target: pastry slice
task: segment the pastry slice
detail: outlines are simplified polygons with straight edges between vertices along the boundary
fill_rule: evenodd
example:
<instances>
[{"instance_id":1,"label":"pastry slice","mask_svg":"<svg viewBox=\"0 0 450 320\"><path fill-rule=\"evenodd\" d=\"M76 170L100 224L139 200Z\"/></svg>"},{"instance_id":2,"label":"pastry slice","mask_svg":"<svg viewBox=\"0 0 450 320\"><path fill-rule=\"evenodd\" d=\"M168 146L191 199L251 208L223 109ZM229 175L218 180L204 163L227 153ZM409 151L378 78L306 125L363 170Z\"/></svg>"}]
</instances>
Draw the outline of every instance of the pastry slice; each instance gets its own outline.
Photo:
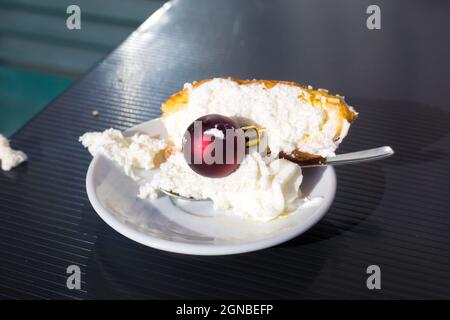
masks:
<instances>
[{"instance_id":1,"label":"pastry slice","mask_svg":"<svg viewBox=\"0 0 450 320\"><path fill-rule=\"evenodd\" d=\"M168 132L172 150L181 150L182 137L187 127L195 120L202 116L209 114L219 114L234 118L243 126L250 125L255 125L266 129L268 139L267 143L270 152L296 162L309 162L335 156L335 151L347 134L350 126L357 115L354 109L346 104L343 97L333 95L322 89L317 90L292 82L264 80L241 80L229 78L215 78L184 85L184 89L170 97L162 106L162 120Z\"/></svg>"}]
</instances>

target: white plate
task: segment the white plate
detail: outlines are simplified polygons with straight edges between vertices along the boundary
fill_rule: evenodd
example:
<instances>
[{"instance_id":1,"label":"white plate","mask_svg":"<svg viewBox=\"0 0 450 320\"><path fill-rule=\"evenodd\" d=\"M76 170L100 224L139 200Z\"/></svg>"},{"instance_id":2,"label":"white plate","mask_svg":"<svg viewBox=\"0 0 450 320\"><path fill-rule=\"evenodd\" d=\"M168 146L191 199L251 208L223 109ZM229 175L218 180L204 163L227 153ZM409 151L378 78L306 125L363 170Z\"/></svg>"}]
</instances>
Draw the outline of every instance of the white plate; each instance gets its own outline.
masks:
<instances>
[{"instance_id":1,"label":"white plate","mask_svg":"<svg viewBox=\"0 0 450 320\"><path fill-rule=\"evenodd\" d=\"M304 177L301 188L305 194L315 199L286 216L267 222L257 222L226 215L215 215L210 201L191 202L183 201L174 202L169 197L164 196L153 201L144 200L137 198L138 184L123 173L122 169L103 156L96 156L92 161L87 172L86 183L88 197L92 205L101 218L114 229L125 236L144 245L163 250L180 253L202 255L220 255L240 253L258 250L276 245L291 239L303 233L322 218L332 203L336 189L336 176L333 167L308 169L303 171ZM166 135L164 128L158 118L132 128L127 133L140 132L152 135Z\"/></svg>"}]
</instances>

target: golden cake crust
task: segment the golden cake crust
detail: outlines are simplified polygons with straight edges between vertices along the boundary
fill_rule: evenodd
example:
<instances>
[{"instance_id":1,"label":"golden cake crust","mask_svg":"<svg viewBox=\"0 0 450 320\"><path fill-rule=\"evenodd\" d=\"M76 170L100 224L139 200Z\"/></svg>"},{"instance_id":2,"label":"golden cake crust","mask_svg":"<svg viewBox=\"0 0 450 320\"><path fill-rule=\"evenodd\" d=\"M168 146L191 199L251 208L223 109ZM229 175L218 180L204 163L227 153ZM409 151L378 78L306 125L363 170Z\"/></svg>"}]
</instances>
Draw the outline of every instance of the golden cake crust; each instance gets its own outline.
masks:
<instances>
[{"instance_id":1,"label":"golden cake crust","mask_svg":"<svg viewBox=\"0 0 450 320\"><path fill-rule=\"evenodd\" d=\"M357 115L346 103L342 96L330 94L327 90L321 89L313 89L310 87L293 82L273 80L244 80L228 77L230 78L224 78L235 82L241 85L248 85L263 84L266 89L270 89L279 84L299 87L303 89L298 98L306 102L317 108L332 109L336 112L340 124L337 129L335 139L339 139L342 131L344 119L351 123L355 119ZM162 104L161 109L163 118L172 113L180 111L189 101L189 93L186 88L174 94ZM300 150L296 150L289 155L281 154L279 155L288 157L299 162L304 161L311 161L315 159L320 160L320 156L301 152ZM193 87L198 87L207 82L211 81L213 79L207 79L192 83Z\"/></svg>"}]
</instances>

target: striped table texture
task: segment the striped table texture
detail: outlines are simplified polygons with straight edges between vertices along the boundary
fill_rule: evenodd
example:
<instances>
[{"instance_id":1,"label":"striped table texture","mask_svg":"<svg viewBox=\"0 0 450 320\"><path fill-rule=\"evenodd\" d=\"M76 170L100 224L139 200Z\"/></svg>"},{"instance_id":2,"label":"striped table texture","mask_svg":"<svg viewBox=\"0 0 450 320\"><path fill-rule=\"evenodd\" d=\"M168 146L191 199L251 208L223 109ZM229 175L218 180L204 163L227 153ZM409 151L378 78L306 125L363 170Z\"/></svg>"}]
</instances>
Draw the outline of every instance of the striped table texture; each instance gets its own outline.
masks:
<instances>
[{"instance_id":1,"label":"striped table texture","mask_svg":"<svg viewBox=\"0 0 450 320\"><path fill-rule=\"evenodd\" d=\"M449 4L442 2L436 6L420 1L379 1L383 16L382 30L372 31L365 27L367 1L262 1L175 1L150 18L121 45L12 137L12 145L29 154L30 162L9 172L0 173L0 298L77 299L104 298L293 298L364 298L448 298L450 294L450 135L450 101L444 79L450 78L450 43L439 40L449 28ZM185 82L227 75L242 78L261 78L290 80L325 88L348 96L347 101L361 113L339 151L346 152L390 144L396 151L395 157L379 162L337 168L338 188L335 201L323 220L302 236L273 248L241 255L206 257L173 254L145 247L129 240L108 227L95 213L86 196L85 175L91 158L77 140L83 132L111 128L124 129L159 116L159 105L172 93L180 89ZM381 266L382 290L368 290L366 268L370 265ZM81 267L81 290L68 290L66 268L73 263ZM92 110L99 110L99 117L92 117Z\"/></svg>"}]
</instances>

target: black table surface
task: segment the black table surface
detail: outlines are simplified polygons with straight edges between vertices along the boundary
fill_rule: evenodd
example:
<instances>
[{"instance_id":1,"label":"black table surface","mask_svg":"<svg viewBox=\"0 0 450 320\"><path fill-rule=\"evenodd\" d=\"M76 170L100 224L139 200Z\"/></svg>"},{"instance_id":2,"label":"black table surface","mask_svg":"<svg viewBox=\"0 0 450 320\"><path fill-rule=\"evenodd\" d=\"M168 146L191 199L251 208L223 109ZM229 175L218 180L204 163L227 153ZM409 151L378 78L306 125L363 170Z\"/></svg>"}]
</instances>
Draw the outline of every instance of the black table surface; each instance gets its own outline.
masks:
<instances>
[{"instance_id":1,"label":"black table surface","mask_svg":"<svg viewBox=\"0 0 450 320\"><path fill-rule=\"evenodd\" d=\"M150 18L121 45L11 138L12 144L29 155L29 162L9 172L0 172L0 298L190 298L450 298L450 91L450 1L374 1L381 7L381 30L368 30L366 9L373 1L312 1L199 1L176 1ZM184 83L217 76L289 80L329 89L344 96L361 113L339 151L344 152L389 144L397 151L394 157L380 162L337 168L338 190L334 203L324 218L308 232L282 245L252 253L228 256L202 257L163 252L133 242L107 226L94 211L86 196L85 177L91 157L77 141L82 132L112 128L124 129L159 116L159 106L170 94L179 90ZM66 269L70 264L81 267L81 290L68 290ZM368 290L366 269L370 264L381 267L381 290ZM92 117L92 110L99 110L100 116Z\"/></svg>"}]
</instances>

